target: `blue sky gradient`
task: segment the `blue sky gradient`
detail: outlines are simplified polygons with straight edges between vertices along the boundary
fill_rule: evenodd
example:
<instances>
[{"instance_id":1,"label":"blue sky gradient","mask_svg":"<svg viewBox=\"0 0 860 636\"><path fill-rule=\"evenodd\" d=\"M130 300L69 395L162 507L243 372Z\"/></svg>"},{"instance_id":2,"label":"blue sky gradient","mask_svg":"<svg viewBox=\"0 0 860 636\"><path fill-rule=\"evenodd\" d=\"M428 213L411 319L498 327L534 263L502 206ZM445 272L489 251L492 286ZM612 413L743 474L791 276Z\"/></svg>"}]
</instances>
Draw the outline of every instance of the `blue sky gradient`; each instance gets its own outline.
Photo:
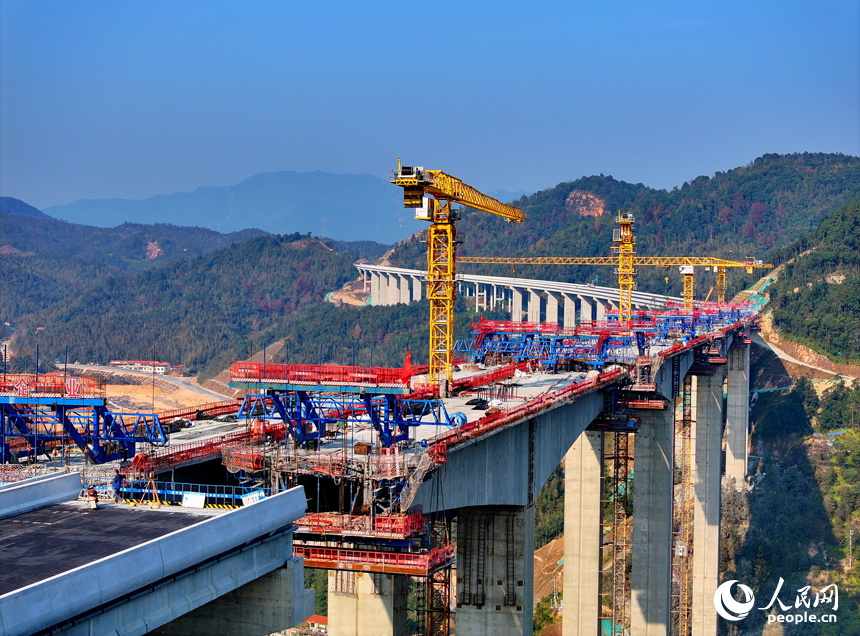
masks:
<instances>
[{"instance_id":1,"label":"blue sky gradient","mask_svg":"<svg viewBox=\"0 0 860 636\"><path fill-rule=\"evenodd\" d=\"M860 155L860 4L853 0L806 2L543 2L396 3L294 2L30 2L0 0L0 192L42 208L83 198L137 198L236 183L256 173L282 170L368 173L384 177L398 160L448 171L482 190L538 190L585 175L600 174L669 189L693 178L745 164L764 153L833 152Z\"/></svg>"}]
</instances>

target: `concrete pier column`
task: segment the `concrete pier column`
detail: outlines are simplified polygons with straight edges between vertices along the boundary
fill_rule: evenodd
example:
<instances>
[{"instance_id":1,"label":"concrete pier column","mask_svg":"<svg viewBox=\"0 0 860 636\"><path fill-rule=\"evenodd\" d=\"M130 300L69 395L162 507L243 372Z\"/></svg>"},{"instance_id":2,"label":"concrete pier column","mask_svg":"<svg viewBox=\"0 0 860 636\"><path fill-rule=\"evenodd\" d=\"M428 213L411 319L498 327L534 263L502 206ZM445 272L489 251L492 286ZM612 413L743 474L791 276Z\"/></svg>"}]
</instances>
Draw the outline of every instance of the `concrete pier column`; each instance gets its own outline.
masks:
<instances>
[{"instance_id":1,"label":"concrete pier column","mask_svg":"<svg viewBox=\"0 0 860 636\"><path fill-rule=\"evenodd\" d=\"M749 346L729 348L727 375L726 446L726 459L725 476L727 480L734 478L738 492L743 488L748 466L749 390Z\"/></svg>"},{"instance_id":2,"label":"concrete pier column","mask_svg":"<svg viewBox=\"0 0 860 636\"><path fill-rule=\"evenodd\" d=\"M590 322L594 320L593 313L593 309L594 299L583 295L578 295L581 310L580 315L580 322Z\"/></svg>"},{"instance_id":3,"label":"concrete pier column","mask_svg":"<svg viewBox=\"0 0 860 636\"><path fill-rule=\"evenodd\" d=\"M578 324L576 310L576 303L575 298L567 294L563 294L564 302L564 325L565 329L572 329Z\"/></svg>"},{"instance_id":4,"label":"concrete pier column","mask_svg":"<svg viewBox=\"0 0 860 636\"><path fill-rule=\"evenodd\" d=\"M241 636L279 632L299 624L313 614L315 595L313 591L304 589L304 576L303 559L294 557L288 560L284 566L229 592L151 632L163 636L210 636L214 634L228 634ZM116 633L113 628L109 630L87 629L85 633Z\"/></svg>"},{"instance_id":5,"label":"concrete pier column","mask_svg":"<svg viewBox=\"0 0 860 636\"><path fill-rule=\"evenodd\" d=\"M546 322L557 325L559 321L559 295L552 292L548 292L547 295Z\"/></svg>"},{"instance_id":6,"label":"concrete pier column","mask_svg":"<svg viewBox=\"0 0 860 636\"><path fill-rule=\"evenodd\" d=\"M605 320L605 312L608 302L604 300L595 298L594 300L596 305L596 320L601 321Z\"/></svg>"},{"instance_id":7,"label":"concrete pier column","mask_svg":"<svg viewBox=\"0 0 860 636\"><path fill-rule=\"evenodd\" d=\"M412 279L412 302L419 302L422 298L422 281L420 277L414 276Z\"/></svg>"},{"instance_id":8,"label":"concrete pier column","mask_svg":"<svg viewBox=\"0 0 860 636\"><path fill-rule=\"evenodd\" d=\"M725 377L725 367L717 366L714 376L697 376L694 392L696 398L693 416L694 455L692 481L694 489L692 572L693 576L691 607L692 636L717 636L717 616L714 605L714 594L719 584L719 563L721 496L721 475L723 404L723 381Z\"/></svg>"},{"instance_id":9,"label":"concrete pier column","mask_svg":"<svg viewBox=\"0 0 860 636\"><path fill-rule=\"evenodd\" d=\"M389 274L388 279L388 305L397 305L400 301L400 277L396 274Z\"/></svg>"},{"instance_id":10,"label":"concrete pier column","mask_svg":"<svg viewBox=\"0 0 860 636\"><path fill-rule=\"evenodd\" d=\"M632 556L632 571L631 634L638 636L666 636L669 630L670 608L671 533L672 527L674 416L674 409L670 407L663 410L645 410L638 412L642 420L641 427L635 438Z\"/></svg>"},{"instance_id":11,"label":"concrete pier column","mask_svg":"<svg viewBox=\"0 0 860 636\"><path fill-rule=\"evenodd\" d=\"M512 287L512 298L511 321L524 321L523 310L523 289L515 287Z\"/></svg>"},{"instance_id":12,"label":"concrete pier column","mask_svg":"<svg viewBox=\"0 0 860 636\"><path fill-rule=\"evenodd\" d=\"M382 304L381 293L381 275L377 272L370 272L371 280L371 306L378 306Z\"/></svg>"},{"instance_id":13,"label":"concrete pier column","mask_svg":"<svg viewBox=\"0 0 860 636\"><path fill-rule=\"evenodd\" d=\"M331 570L328 573L328 636L407 636L407 575L366 572L336 571Z\"/></svg>"},{"instance_id":14,"label":"concrete pier column","mask_svg":"<svg viewBox=\"0 0 860 636\"><path fill-rule=\"evenodd\" d=\"M540 322L541 296L538 291L530 289L529 291L528 310L528 321L531 322L536 323Z\"/></svg>"},{"instance_id":15,"label":"concrete pier column","mask_svg":"<svg viewBox=\"0 0 860 636\"><path fill-rule=\"evenodd\" d=\"M410 288L411 276L405 275L399 275L400 293L399 302L405 304L409 304L411 301L411 292Z\"/></svg>"},{"instance_id":16,"label":"concrete pier column","mask_svg":"<svg viewBox=\"0 0 860 636\"><path fill-rule=\"evenodd\" d=\"M564 613L562 624L562 636L592 635L597 633L600 607L601 527L601 472L603 460L603 433L587 431L580 435L565 457L564 542L564 581L563 585Z\"/></svg>"},{"instance_id":17,"label":"concrete pier column","mask_svg":"<svg viewBox=\"0 0 860 636\"><path fill-rule=\"evenodd\" d=\"M534 528L534 508L492 506L486 507L462 508L457 511L457 595L456 632L458 636L532 635L533 628Z\"/></svg>"}]
</instances>

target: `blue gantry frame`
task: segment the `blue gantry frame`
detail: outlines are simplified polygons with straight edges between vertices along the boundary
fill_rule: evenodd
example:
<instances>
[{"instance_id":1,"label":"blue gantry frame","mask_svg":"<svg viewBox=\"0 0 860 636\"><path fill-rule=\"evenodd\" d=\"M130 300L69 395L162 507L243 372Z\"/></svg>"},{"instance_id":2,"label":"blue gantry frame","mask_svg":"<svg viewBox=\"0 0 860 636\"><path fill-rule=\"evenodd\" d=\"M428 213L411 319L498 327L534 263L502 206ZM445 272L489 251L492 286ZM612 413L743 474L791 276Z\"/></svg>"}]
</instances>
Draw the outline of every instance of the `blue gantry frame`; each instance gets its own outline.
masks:
<instances>
[{"instance_id":1,"label":"blue gantry frame","mask_svg":"<svg viewBox=\"0 0 860 636\"><path fill-rule=\"evenodd\" d=\"M122 413L109 411L102 399L63 400L65 403L42 403L31 398L6 397L0 396L0 464L15 458L9 442L18 437L28 442L28 448L14 450L15 455L23 457L48 453L53 442L71 440L97 464L134 456L136 442L166 443L167 437L157 415L141 413Z\"/></svg>"}]
</instances>

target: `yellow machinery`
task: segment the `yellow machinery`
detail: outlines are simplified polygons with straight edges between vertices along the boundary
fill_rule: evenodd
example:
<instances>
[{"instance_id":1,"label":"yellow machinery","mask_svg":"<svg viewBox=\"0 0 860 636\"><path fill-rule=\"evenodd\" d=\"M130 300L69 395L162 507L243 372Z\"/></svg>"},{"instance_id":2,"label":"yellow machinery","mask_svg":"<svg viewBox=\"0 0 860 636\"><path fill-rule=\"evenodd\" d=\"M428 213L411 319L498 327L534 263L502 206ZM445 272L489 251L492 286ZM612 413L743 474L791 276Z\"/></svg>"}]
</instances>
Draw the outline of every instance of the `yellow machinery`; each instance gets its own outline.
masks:
<instances>
[{"instance_id":1,"label":"yellow machinery","mask_svg":"<svg viewBox=\"0 0 860 636\"><path fill-rule=\"evenodd\" d=\"M427 220L431 224L427 234L428 255L427 276L427 296L430 302L430 331L429 376L431 383L440 384L440 394L444 396L452 379L453 319L454 303L456 298L455 271L456 232L454 223L459 217L459 212L451 207L454 202L504 217L509 222L521 222L527 217L520 209L504 204L493 198L485 195L458 179L438 170L426 170L422 167L402 166L398 159L398 169L390 174L390 182L404 189L404 207L415 209L415 219Z\"/></svg>"},{"instance_id":2,"label":"yellow machinery","mask_svg":"<svg viewBox=\"0 0 860 636\"><path fill-rule=\"evenodd\" d=\"M772 265L750 258L742 262L709 257L651 257L635 256L635 237L632 232L633 214L619 214L618 221L620 227L614 231L612 250L618 251L618 257L458 257L459 263L561 265L616 265L619 283L619 322L628 322L632 316L632 294L637 266L659 266L664 267L677 266L684 277L684 306L686 311L692 311L694 296L694 268L698 266L713 267L717 274L717 302L725 302L726 268L744 268L750 274L755 269L772 268Z\"/></svg>"}]
</instances>

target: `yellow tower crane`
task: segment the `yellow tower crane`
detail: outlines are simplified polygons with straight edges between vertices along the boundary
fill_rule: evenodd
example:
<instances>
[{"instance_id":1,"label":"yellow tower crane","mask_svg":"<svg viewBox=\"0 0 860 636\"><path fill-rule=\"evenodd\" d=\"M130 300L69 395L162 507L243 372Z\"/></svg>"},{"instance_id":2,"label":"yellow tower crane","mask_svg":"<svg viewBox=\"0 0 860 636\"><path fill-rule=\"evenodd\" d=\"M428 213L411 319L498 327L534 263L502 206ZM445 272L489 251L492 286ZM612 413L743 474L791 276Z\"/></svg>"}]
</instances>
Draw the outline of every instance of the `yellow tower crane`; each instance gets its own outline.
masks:
<instances>
[{"instance_id":1,"label":"yellow tower crane","mask_svg":"<svg viewBox=\"0 0 860 636\"><path fill-rule=\"evenodd\" d=\"M619 322L628 323L632 316L632 292L634 288L634 279L637 266L655 266L664 267L677 266L684 277L684 309L692 312L694 296L694 268L698 266L713 267L717 274L717 302L725 302L726 268L743 268L750 274L755 269L772 268L772 264L766 264L759 260L748 258L744 262L708 257L685 257L681 256L661 257L651 257L635 256L635 237L632 232L633 214L619 214L618 220L620 227L614 231L612 250L617 250L618 256L596 257L459 257L457 262L464 263L502 264L517 265L525 264L546 265L616 265L619 282Z\"/></svg>"},{"instance_id":2,"label":"yellow tower crane","mask_svg":"<svg viewBox=\"0 0 860 636\"><path fill-rule=\"evenodd\" d=\"M485 195L458 179L438 170L426 170L422 167L402 166L398 159L398 168L390 174L390 182L404 189L404 207L415 209L415 218L430 222L427 238L428 252L427 275L427 296L430 302L429 378L431 383L440 384L440 394L444 396L452 380L453 314L456 296L455 281L455 268L456 232L454 223L459 217L459 212L451 207L454 202L503 217L509 222L521 222L527 217L520 209L504 204L493 198Z\"/></svg>"}]
</instances>

